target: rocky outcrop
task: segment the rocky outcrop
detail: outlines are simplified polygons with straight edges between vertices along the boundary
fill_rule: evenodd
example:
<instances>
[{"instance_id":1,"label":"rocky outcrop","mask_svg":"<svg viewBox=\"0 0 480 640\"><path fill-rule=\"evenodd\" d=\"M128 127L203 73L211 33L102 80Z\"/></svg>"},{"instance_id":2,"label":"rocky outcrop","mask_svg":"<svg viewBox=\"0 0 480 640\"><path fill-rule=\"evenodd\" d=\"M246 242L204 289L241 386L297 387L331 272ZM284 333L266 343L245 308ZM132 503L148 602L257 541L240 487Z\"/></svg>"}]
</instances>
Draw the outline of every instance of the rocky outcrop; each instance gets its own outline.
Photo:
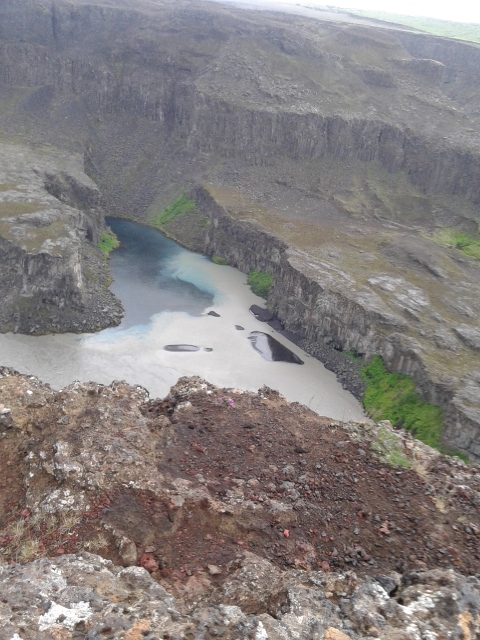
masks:
<instances>
[{"instance_id":1,"label":"rocky outcrop","mask_svg":"<svg viewBox=\"0 0 480 640\"><path fill-rule=\"evenodd\" d=\"M479 632L478 621L480 586L477 578L465 579L452 571L437 571L379 576L374 580L358 580L355 575L293 572L279 573L268 563L249 553L238 559L220 597L223 603L204 603L188 613L182 613L173 596L151 578L146 569L139 567L120 568L96 555L85 553L52 559L37 560L24 566L0 567L0 584L3 596L0 611L3 637L28 640L73 639L83 636L130 640L145 637L184 638L189 636L205 640L214 637L223 640L244 640L255 638L266 640L357 640L367 635L388 640L413 640L422 636L475 638ZM271 612L257 614L259 599L280 597L286 599L282 605L270 604Z\"/></svg>"},{"instance_id":2,"label":"rocky outcrop","mask_svg":"<svg viewBox=\"0 0 480 640\"><path fill-rule=\"evenodd\" d=\"M203 227L203 251L209 255L222 255L231 264L246 273L253 269L267 272L275 277L268 301L270 307L288 330L300 336L307 351L317 355L316 346L332 342L344 350L352 350L367 357L380 353L389 369L413 377L421 394L429 401L444 408L446 413L444 437L446 444L462 451L477 460L480 455L480 410L478 406L478 384L473 371L462 382L462 372L457 373L458 379L454 380L455 368L450 368L450 379L439 379L433 367L429 370L424 361L424 350L421 344L411 336L409 322L388 304L371 288L355 286L354 280L345 272L324 261L313 260L307 253L296 250L280 239L254 223L237 219L228 208L222 207L206 189L200 187L195 194L198 210L197 216L206 216L210 223ZM460 325L454 329L470 347L478 333L467 325ZM391 291L399 286L397 281L384 277L378 282ZM415 290L407 284L403 298L414 305ZM173 229L177 238L184 236L180 229ZM466 398L465 384L471 390ZM375 286L372 277L369 282Z\"/></svg>"},{"instance_id":3,"label":"rocky outcrop","mask_svg":"<svg viewBox=\"0 0 480 640\"><path fill-rule=\"evenodd\" d=\"M100 193L93 182L84 174L81 159L58 152L36 152L24 146L2 144L0 151L0 258L2 264L0 287L2 302L0 313L0 326L3 331L10 330L35 334L53 331L95 330L118 322L122 308L107 288L109 281L108 268L97 246L105 226L99 207L101 203Z\"/></svg>"},{"instance_id":4,"label":"rocky outcrop","mask_svg":"<svg viewBox=\"0 0 480 640\"><path fill-rule=\"evenodd\" d=\"M160 636L238 639L360 640L364 636L410 640L423 636L475 638L479 631L478 537L480 533L478 468L440 454L386 423L362 424L331 422L263 387L257 394L217 388L198 378L181 379L165 400L149 399L145 390L118 381L109 386L76 383L58 392L34 378L3 368L0 372L0 484L3 490L0 496L0 637L33 640L109 637L127 640Z\"/></svg>"}]
</instances>

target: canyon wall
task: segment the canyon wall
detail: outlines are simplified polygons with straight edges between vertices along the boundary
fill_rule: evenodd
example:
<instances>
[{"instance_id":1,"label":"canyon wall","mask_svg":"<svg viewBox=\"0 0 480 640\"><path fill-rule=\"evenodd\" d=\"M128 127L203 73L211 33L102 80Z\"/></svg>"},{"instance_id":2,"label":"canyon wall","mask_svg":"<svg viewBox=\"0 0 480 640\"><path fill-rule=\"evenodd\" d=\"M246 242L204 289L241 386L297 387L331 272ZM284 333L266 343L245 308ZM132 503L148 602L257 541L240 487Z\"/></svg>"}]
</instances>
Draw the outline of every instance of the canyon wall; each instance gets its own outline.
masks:
<instances>
[{"instance_id":1,"label":"canyon wall","mask_svg":"<svg viewBox=\"0 0 480 640\"><path fill-rule=\"evenodd\" d=\"M442 193L461 196L477 204L480 200L480 144L476 136L451 136L448 128L430 132L419 122L410 127L391 118L388 114L369 116L358 106L347 109L338 101L327 114L310 102L271 106L248 96L241 100L229 90L223 92L202 83L202 75L215 60L222 41L230 36L235 28L242 29L242 37L255 39L261 36L280 53L285 39L285 27L276 26L267 31L250 23L240 11L237 15L222 7L177 8L170 5L154 16L118 5L100 6L94 3L21 2L9 0L0 9L0 82L6 85L38 88L31 102L58 100L58 96L80 103L83 114L115 118L124 113L161 124L157 132L159 145L173 138L192 151L248 160L254 164L268 164L281 156L295 161L327 156L364 161L378 160L389 172L405 171L416 187L428 194ZM400 32L398 38L413 55L444 60L453 94L462 92L472 75L480 50L473 45ZM184 31L196 39L206 39L209 44L208 53L199 52L195 59L195 41L186 52L173 42L172 34ZM428 69L410 64L411 75L432 84ZM318 47L315 42L310 57L318 54L322 65L329 67L333 63ZM87 134L79 130L72 136L81 139ZM433 80L433 84L445 84L442 76ZM395 57L394 62L416 62Z\"/></svg>"},{"instance_id":2,"label":"canyon wall","mask_svg":"<svg viewBox=\"0 0 480 640\"><path fill-rule=\"evenodd\" d=\"M407 334L408 324L370 298L367 293L347 286L342 290L325 265L315 264L310 256L292 249L283 241L255 224L236 220L202 187L194 193L200 215L207 216L210 222L205 228L202 247L206 254L224 256L231 265L246 273L254 269L272 274L274 278L267 305L289 330L305 339L306 349L315 353L315 343L334 342L344 350L353 350L368 357L377 354L381 355L389 369L413 377L418 392L427 400L445 409L445 427L442 440L446 447L465 453L475 460L480 460L480 415L472 407L468 407L457 394L453 381L435 379L425 366L419 342Z\"/></svg>"},{"instance_id":3,"label":"canyon wall","mask_svg":"<svg viewBox=\"0 0 480 640\"><path fill-rule=\"evenodd\" d=\"M0 312L0 326L2 330L36 334L54 331L69 331L92 330L117 322L122 308L107 288L110 276L106 261L97 246L106 227L100 210L101 196L95 185L83 172L82 158L52 149L35 151L24 146L0 143L0 293L2 300Z\"/></svg>"}]
</instances>

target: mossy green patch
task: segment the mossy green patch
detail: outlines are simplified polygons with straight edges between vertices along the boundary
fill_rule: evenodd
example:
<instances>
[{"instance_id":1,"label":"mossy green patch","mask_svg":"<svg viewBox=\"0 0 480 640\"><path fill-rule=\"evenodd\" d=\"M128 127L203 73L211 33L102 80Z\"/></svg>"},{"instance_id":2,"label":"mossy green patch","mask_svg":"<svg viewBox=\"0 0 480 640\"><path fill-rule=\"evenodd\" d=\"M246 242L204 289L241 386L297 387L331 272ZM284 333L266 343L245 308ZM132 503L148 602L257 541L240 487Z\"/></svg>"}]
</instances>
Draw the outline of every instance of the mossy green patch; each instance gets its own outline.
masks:
<instances>
[{"instance_id":1,"label":"mossy green patch","mask_svg":"<svg viewBox=\"0 0 480 640\"><path fill-rule=\"evenodd\" d=\"M268 295L271 285L273 281L273 276L264 272L252 270L248 275L247 282L251 289L253 293L261 297L266 299Z\"/></svg>"},{"instance_id":2,"label":"mossy green patch","mask_svg":"<svg viewBox=\"0 0 480 640\"><path fill-rule=\"evenodd\" d=\"M411 432L414 436L426 444L438 449L440 445L440 436L443 426L443 412L441 408L424 401L415 390L413 381L408 375L388 373L380 356L375 356L370 363L362 367L362 377L367 384L363 399L364 407L372 418L376 420L388 420L395 426L404 428Z\"/></svg>"},{"instance_id":3,"label":"mossy green patch","mask_svg":"<svg viewBox=\"0 0 480 640\"><path fill-rule=\"evenodd\" d=\"M354 349L351 349L343 351L343 354L348 358L353 361L358 362L362 360L362 356Z\"/></svg>"},{"instance_id":4,"label":"mossy green patch","mask_svg":"<svg viewBox=\"0 0 480 640\"><path fill-rule=\"evenodd\" d=\"M114 249L119 247L119 241L117 237L111 230L108 230L104 232L103 231L100 241L97 246L104 254L108 256L110 252Z\"/></svg>"},{"instance_id":5,"label":"mossy green patch","mask_svg":"<svg viewBox=\"0 0 480 640\"><path fill-rule=\"evenodd\" d=\"M389 428L382 426L376 426L370 430L371 442L371 450L378 458L390 466L407 468L411 467L411 463L402 451L402 445L400 440Z\"/></svg>"},{"instance_id":6,"label":"mossy green patch","mask_svg":"<svg viewBox=\"0 0 480 640\"><path fill-rule=\"evenodd\" d=\"M181 195L163 210L153 217L151 221L154 226L158 227L162 227L182 215L191 212L195 207L195 202L193 199L189 199L186 195Z\"/></svg>"},{"instance_id":7,"label":"mossy green patch","mask_svg":"<svg viewBox=\"0 0 480 640\"><path fill-rule=\"evenodd\" d=\"M441 230L434 234L433 238L438 244L458 249L466 255L476 259L480 259L480 235L463 233L454 229L450 229L446 228Z\"/></svg>"},{"instance_id":8,"label":"mossy green patch","mask_svg":"<svg viewBox=\"0 0 480 640\"><path fill-rule=\"evenodd\" d=\"M211 261L219 265L227 265L228 263L226 259L222 257L215 255L214 255L211 257Z\"/></svg>"}]
</instances>

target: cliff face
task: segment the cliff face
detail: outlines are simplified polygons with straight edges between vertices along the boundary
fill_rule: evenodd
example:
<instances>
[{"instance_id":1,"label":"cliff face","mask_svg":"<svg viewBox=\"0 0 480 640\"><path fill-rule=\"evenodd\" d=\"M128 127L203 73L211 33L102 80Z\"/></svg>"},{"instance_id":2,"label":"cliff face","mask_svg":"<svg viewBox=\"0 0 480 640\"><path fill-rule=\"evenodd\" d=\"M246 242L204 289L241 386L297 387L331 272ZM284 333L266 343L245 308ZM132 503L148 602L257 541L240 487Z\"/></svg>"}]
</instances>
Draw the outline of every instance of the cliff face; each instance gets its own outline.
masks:
<instances>
[{"instance_id":1,"label":"cliff face","mask_svg":"<svg viewBox=\"0 0 480 640\"><path fill-rule=\"evenodd\" d=\"M103 219L97 208L100 204L100 194L95 185L83 172L81 159L53 150L37 152L19 145L0 144L0 259L2 266L0 277L2 304L0 312L0 325L3 330L37 333L55 330L60 331L90 330L111 325L113 313L120 313L118 303L108 289L108 269L96 246L104 229ZM88 211L80 211L77 206L85 207Z\"/></svg>"},{"instance_id":2,"label":"cliff face","mask_svg":"<svg viewBox=\"0 0 480 640\"><path fill-rule=\"evenodd\" d=\"M212 3L153 1L130 4L121 0L90 1L6 0L0 7L0 120L3 134L83 153L87 170L102 190L104 207L147 221L183 192L205 184L210 198L198 195L203 218L189 217L190 226L178 220L170 230L178 240L196 249L220 254L245 271L257 267L277 276L270 302L287 326L303 335L311 349L326 340L365 354L381 353L391 369L413 375L423 396L447 408L446 439L454 448L480 457L478 318L480 311L479 269L480 135L478 47L419 34L239 10ZM69 270L68 288L77 301L82 297L79 274Z\"/></svg>"},{"instance_id":3,"label":"cliff face","mask_svg":"<svg viewBox=\"0 0 480 640\"><path fill-rule=\"evenodd\" d=\"M57 98L61 97L80 127L73 137L91 142L101 175L112 181L113 169L103 156L108 144L102 134L116 127L111 121L100 127L93 121L101 115L112 121L128 113L156 125L157 146L173 140L193 152L212 153L257 164L273 163L279 156L296 161L326 156L378 162L389 172L404 171L414 186L424 193L458 195L477 204L480 198L480 140L475 126L479 116L469 87L478 75L474 61L478 47L424 36L327 23L309 24L295 17L292 25L278 16L255 21L248 13L206 4L141 3L135 11L120 2L21 2L9 0L2 4L0 40L0 81L6 85L34 88L27 116L43 117L47 106L54 107L49 120L50 127L64 130ZM125 164L126 158L116 158L116 168ZM136 125L140 143L142 130Z\"/></svg>"},{"instance_id":4,"label":"cliff face","mask_svg":"<svg viewBox=\"0 0 480 640\"><path fill-rule=\"evenodd\" d=\"M170 224L167 228L174 236L188 240L188 245L207 254L225 257L230 264L247 273L253 269L267 272L275 276L267 303L287 329L302 337L305 349L316 356L318 344L333 343L345 350L352 350L367 357L380 353L390 370L412 376L421 395L429 401L444 408L446 416L444 438L444 445L464 452L474 459L480 458L480 415L478 403L479 380L474 371L465 371L461 363L450 362L447 376L438 362L426 358L426 346L411 332L411 323L386 301L369 288L356 286L349 274L331 264L319 260L304 252L296 250L255 222L242 219L242 214L230 206L220 204L223 192L201 188L196 191L197 212L182 220ZM385 276L384 282L392 292L396 282ZM195 219L202 216L210 222L200 227ZM197 237L191 238L185 228L197 229ZM410 297L419 294L410 289Z\"/></svg>"},{"instance_id":5,"label":"cliff face","mask_svg":"<svg viewBox=\"0 0 480 640\"><path fill-rule=\"evenodd\" d=\"M480 200L480 157L473 151L455 148L443 148L433 140L428 141L412 132L378 120L365 120L355 115L344 117L337 115L326 116L314 114L268 113L240 108L232 110L231 105L198 96L191 96L194 107L189 123L179 122L188 146L205 153L222 153L230 157L247 157L255 164L264 164L277 155L296 161L310 160L326 156L347 160L351 159L366 162L379 162L388 172L405 171L416 188L427 194L445 193L451 195L460 195L478 204ZM433 163L428 157L433 156Z\"/></svg>"}]
</instances>

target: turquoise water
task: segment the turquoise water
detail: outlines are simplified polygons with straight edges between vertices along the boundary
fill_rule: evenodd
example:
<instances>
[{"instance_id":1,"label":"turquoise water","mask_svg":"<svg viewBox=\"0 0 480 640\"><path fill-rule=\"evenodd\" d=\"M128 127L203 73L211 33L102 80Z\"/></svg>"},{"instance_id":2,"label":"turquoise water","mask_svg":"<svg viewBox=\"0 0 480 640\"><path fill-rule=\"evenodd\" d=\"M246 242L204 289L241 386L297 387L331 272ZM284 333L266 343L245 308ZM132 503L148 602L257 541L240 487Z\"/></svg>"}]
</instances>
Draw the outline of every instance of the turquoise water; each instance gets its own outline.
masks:
<instances>
[{"instance_id":1,"label":"turquoise water","mask_svg":"<svg viewBox=\"0 0 480 640\"><path fill-rule=\"evenodd\" d=\"M185 279L171 266L185 249L156 230L127 220L108 217L107 223L117 236L120 242L120 247L112 252L110 258L110 267L113 279L111 289L122 302L125 312L120 328L121 330L137 325L147 325L153 315L166 311L172 312L182 311L194 316L200 316L206 308L212 305L216 291L211 282L199 273L195 283L195 278Z\"/></svg>"}]
</instances>

